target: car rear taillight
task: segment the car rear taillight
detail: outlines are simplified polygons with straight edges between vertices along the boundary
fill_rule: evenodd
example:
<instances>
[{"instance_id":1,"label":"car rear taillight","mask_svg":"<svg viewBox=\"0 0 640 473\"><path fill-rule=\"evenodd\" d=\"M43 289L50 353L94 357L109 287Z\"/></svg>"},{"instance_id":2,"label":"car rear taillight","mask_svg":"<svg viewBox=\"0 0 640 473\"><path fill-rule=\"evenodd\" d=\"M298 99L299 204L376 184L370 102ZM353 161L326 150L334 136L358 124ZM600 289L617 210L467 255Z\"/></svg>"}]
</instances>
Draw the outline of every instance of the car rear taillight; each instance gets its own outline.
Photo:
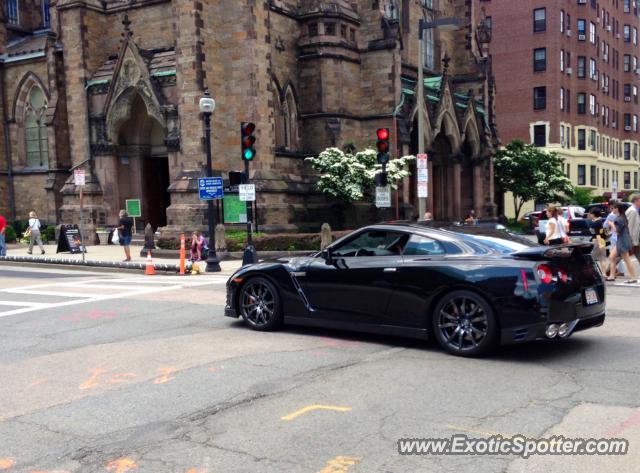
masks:
<instances>
[{"instance_id":1,"label":"car rear taillight","mask_svg":"<svg viewBox=\"0 0 640 473\"><path fill-rule=\"evenodd\" d=\"M541 282L547 284L552 282L553 278L552 272L549 266L542 264L543 265L539 265L536 269L536 273L539 278Z\"/></svg>"},{"instance_id":2,"label":"car rear taillight","mask_svg":"<svg viewBox=\"0 0 640 473\"><path fill-rule=\"evenodd\" d=\"M521 277L524 291L527 292L529 291L529 286L527 278L526 270L525 269L521 269Z\"/></svg>"},{"instance_id":3,"label":"car rear taillight","mask_svg":"<svg viewBox=\"0 0 640 473\"><path fill-rule=\"evenodd\" d=\"M568 276L567 272L561 269L559 269L557 273L558 277L558 279L564 283L566 283L568 280Z\"/></svg>"}]
</instances>

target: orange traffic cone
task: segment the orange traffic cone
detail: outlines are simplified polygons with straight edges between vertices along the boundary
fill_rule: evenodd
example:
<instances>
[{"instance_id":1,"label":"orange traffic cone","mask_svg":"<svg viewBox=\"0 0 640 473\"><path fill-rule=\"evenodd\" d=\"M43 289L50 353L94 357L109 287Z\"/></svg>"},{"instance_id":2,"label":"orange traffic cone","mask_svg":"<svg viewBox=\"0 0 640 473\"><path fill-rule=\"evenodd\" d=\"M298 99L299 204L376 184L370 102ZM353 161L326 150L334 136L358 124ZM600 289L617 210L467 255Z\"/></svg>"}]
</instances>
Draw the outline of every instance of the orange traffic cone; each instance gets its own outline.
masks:
<instances>
[{"instance_id":1,"label":"orange traffic cone","mask_svg":"<svg viewBox=\"0 0 640 473\"><path fill-rule=\"evenodd\" d=\"M152 260L151 251L148 251L147 258L147 262L146 266L145 275L156 275L154 265Z\"/></svg>"}]
</instances>

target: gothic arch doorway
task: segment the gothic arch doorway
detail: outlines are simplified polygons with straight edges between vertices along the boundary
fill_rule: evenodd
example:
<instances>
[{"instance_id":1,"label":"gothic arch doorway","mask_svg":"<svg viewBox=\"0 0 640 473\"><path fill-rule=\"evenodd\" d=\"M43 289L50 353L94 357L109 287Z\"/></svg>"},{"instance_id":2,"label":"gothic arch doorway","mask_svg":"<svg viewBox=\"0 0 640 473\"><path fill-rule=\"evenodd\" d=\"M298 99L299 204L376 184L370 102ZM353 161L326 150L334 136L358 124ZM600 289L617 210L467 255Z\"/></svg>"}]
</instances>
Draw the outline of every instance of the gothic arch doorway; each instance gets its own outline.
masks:
<instances>
[{"instance_id":1,"label":"gothic arch doorway","mask_svg":"<svg viewBox=\"0 0 640 473\"><path fill-rule=\"evenodd\" d=\"M170 196L168 189L170 184L168 154L164 142L165 130L159 122L148 114L144 100L137 92L130 105L130 111L127 119L123 121L118 130L117 140L118 170L116 178L120 208L124 208L126 199L140 199L142 212L141 225L151 224L154 230L167 224L166 211L170 204Z\"/></svg>"},{"instance_id":2,"label":"gothic arch doorway","mask_svg":"<svg viewBox=\"0 0 640 473\"><path fill-rule=\"evenodd\" d=\"M453 211L454 186L452 180L452 151L450 142L448 138L444 133L440 133L436 137L433 143L433 149L434 153L432 163L433 196L432 205L433 212L435 220L446 220L454 218Z\"/></svg>"}]
</instances>

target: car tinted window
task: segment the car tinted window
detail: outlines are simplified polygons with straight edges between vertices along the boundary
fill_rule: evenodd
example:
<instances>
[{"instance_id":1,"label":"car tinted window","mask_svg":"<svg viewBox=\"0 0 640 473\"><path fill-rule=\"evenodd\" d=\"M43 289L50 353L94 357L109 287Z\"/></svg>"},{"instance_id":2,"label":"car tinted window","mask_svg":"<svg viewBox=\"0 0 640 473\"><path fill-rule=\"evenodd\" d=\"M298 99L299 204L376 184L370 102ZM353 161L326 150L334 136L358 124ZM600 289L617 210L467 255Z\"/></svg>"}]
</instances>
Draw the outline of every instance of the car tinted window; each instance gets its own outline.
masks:
<instances>
[{"instance_id":1,"label":"car tinted window","mask_svg":"<svg viewBox=\"0 0 640 473\"><path fill-rule=\"evenodd\" d=\"M355 256L359 257L374 256L392 256L401 254L410 236L402 233L380 230L372 230L361 233L354 238L346 241L333 249L333 254L337 256L350 257Z\"/></svg>"},{"instance_id":2,"label":"car tinted window","mask_svg":"<svg viewBox=\"0 0 640 473\"><path fill-rule=\"evenodd\" d=\"M517 251L526 249L531 246L525 244L509 240L498 238L486 236L475 236L474 238L483 244L494 250L504 254L508 254Z\"/></svg>"},{"instance_id":3,"label":"car tinted window","mask_svg":"<svg viewBox=\"0 0 640 473\"><path fill-rule=\"evenodd\" d=\"M445 254L445 249L439 242L424 236L416 235L411 236L403 254L411 256L416 255L440 255Z\"/></svg>"}]
</instances>

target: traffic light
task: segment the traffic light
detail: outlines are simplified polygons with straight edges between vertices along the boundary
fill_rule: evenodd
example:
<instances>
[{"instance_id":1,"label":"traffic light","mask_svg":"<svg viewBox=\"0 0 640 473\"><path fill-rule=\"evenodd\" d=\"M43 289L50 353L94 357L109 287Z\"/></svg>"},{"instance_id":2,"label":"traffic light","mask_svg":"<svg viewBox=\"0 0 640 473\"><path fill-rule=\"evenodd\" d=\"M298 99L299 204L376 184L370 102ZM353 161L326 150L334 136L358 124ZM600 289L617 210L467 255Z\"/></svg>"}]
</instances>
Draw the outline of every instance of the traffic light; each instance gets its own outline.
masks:
<instances>
[{"instance_id":1,"label":"traffic light","mask_svg":"<svg viewBox=\"0 0 640 473\"><path fill-rule=\"evenodd\" d=\"M254 135L255 129L255 124L250 122L241 122L241 137L242 159L246 161L251 161L255 157L256 153L254 146L255 140L256 140Z\"/></svg>"},{"instance_id":2,"label":"traffic light","mask_svg":"<svg viewBox=\"0 0 640 473\"><path fill-rule=\"evenodd\" d=\"M390 134L388 128L381 128L376 131L377 139L376 145L378 152L377 157L378 163L382 165L386 165L389 161L390 141L389 143Z\"/></svg>"}]
</instances>

